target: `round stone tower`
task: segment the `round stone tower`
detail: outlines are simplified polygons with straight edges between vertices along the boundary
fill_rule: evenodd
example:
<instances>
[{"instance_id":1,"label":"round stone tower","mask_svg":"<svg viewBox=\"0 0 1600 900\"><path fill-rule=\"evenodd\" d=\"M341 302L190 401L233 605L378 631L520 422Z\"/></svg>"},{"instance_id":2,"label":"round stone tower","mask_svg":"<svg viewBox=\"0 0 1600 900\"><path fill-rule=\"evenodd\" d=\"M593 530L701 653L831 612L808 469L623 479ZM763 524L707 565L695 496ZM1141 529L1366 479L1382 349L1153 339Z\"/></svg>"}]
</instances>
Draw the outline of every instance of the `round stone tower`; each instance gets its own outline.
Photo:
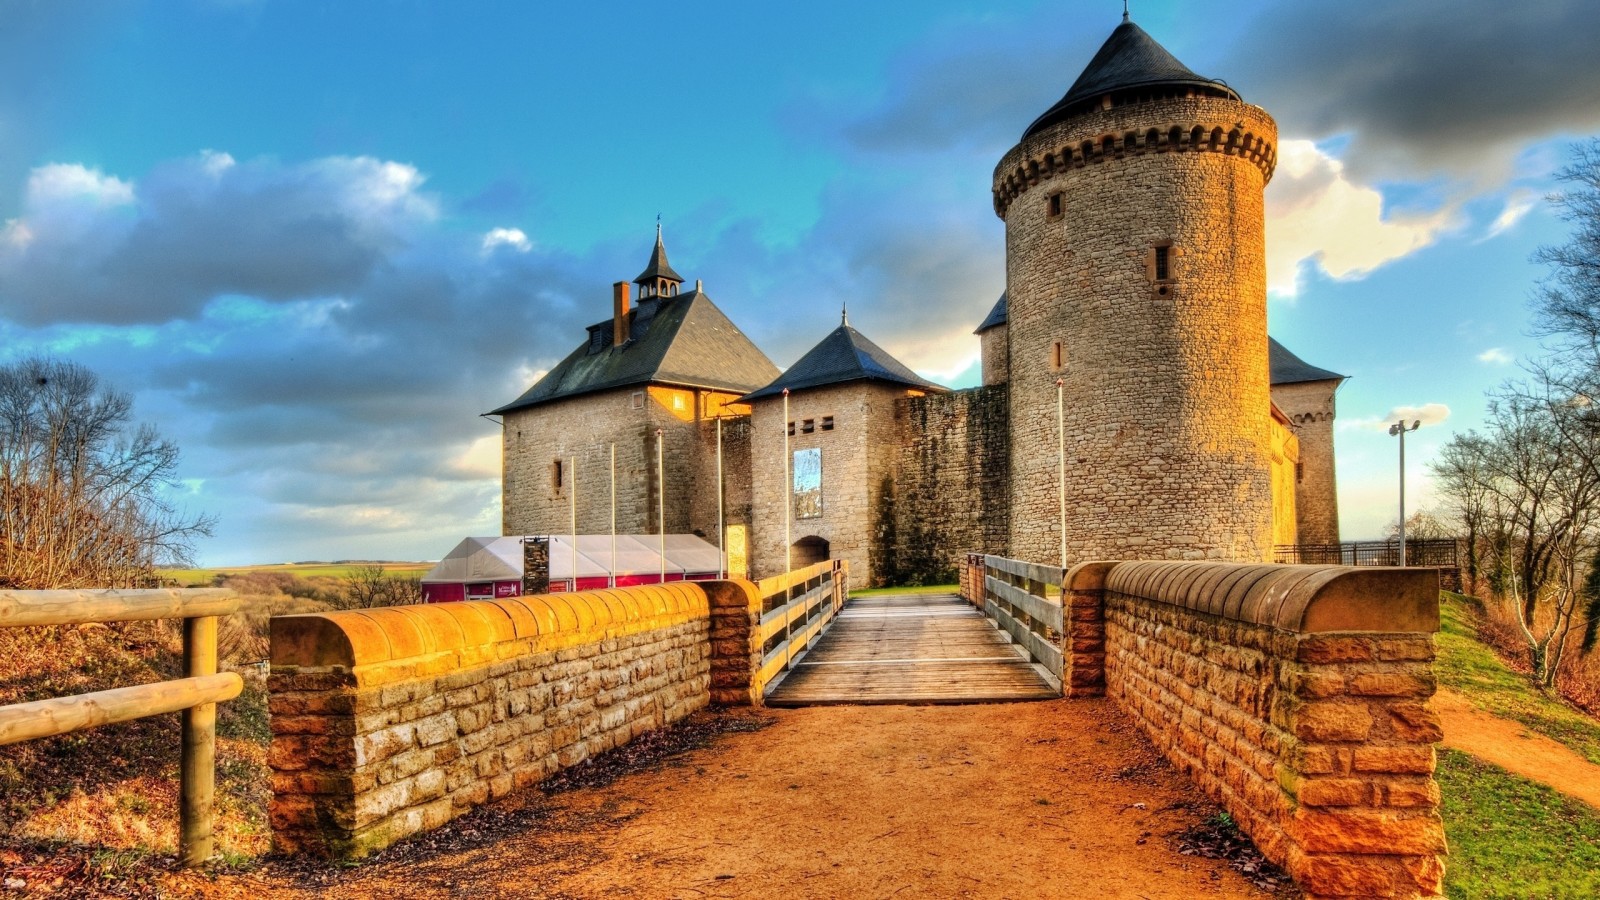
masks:
<instances>
[{"instance_id":1,"label":"round stone tower","mask_svg":"<svg viewBox=\"0 0 1600 900\"><path fill-rule=\"evenodd\" d=\"M995 211L1006 222L1012 502L1010 553L1020 558L1054 563L1060 548L1058 497L1058 378L1064 409L1066 551L1069 563L1088 559L1205 558L1261 561L1271 553L1270 408L1262 193L1275 165L1277 133L1274 119L1221 82L1197 76L1125 17L1061 101L1034 122L994 170Z\"/></svg>"}]
</instances>

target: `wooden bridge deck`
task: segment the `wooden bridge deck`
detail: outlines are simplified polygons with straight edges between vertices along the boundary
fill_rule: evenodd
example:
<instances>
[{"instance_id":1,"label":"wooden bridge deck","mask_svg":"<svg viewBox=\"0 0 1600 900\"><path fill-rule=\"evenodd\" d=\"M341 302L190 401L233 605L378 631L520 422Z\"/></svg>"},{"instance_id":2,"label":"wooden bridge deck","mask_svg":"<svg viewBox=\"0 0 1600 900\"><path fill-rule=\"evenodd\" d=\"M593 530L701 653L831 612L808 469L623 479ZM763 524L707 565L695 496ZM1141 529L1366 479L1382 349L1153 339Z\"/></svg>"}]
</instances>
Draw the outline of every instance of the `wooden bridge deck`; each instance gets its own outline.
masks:
<instances>
[{"instance_id":1,"label":"wooden bridge deck","mask_svg":"<svg viewBox=\"0 0 1600 900\"><path fill-rule=\"evenodd\" d=\"M772 706L799 706L832 704L961 703L1051 699L1061 695L1026 657L972 605L951 593L861 598L849 601L816 645L771 688L765 701Z\"/></svg>"}]
</instances>

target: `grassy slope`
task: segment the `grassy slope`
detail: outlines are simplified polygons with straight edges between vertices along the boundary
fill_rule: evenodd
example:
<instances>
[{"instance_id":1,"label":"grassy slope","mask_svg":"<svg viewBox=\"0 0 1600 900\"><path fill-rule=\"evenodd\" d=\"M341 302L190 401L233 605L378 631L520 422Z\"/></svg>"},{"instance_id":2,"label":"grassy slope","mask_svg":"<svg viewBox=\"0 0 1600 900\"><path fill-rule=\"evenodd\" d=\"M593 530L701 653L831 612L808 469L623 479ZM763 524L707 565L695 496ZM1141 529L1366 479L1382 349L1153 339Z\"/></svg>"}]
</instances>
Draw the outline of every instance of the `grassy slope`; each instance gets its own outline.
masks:
<instances>
[{"instance_id":1,"label":"grassy slope","mask_svg":"<svg viewBox=\"0 0 1600 900\"><path fill-rule=\"evenodd\" d=\"M172 579L184 586L209 586L217 575L233 575L261 572L282 573L304 578L321 576L343 578L367 564L360 563L344 564L282 564L202 569L170 569L158 570L159 577ZM382 566L387 574L424 574L436 564L431 562L383 562Z\"/></svg>"},{"instance_id":2,"label":"grassy slope","mask_svg":"<svg viewBox=\"0 0 1600 900\"><path fill-rule=\"evenodd\" d=\"M1477 706L1496 715L1516 721L1539 733L1565 744L1592 762L1600 765L1600 723L1563 702L1532 687L1527 677L1511 670L1492 649L1476 640L1473 622L1476 600L1447 592L1441 605L1442 628L1438 638L1439 656L1436 668L1440 684L1464 694Z\"/></svg>"},{"instance_id":3,"label":"grassy slope","mask_svg":"<svg viewBox=\"0 0 1600 900\"><path fill-rule=\"evenodd\" d=\"M1451 850L1447 863L1446 892L1452 898L1584 898L1600 896L1600 810L1459 752L1445 750L1440 753L1437 775L1443 794L1442 813ZM1474 639L1472 600L1448 593L1443 604L1437 670L1441 684L1461 692L1480 708L1517 721L1600 763L1600 723L1541 693L1499 660L1492 650Z\"/></svg>"}]
</instances>

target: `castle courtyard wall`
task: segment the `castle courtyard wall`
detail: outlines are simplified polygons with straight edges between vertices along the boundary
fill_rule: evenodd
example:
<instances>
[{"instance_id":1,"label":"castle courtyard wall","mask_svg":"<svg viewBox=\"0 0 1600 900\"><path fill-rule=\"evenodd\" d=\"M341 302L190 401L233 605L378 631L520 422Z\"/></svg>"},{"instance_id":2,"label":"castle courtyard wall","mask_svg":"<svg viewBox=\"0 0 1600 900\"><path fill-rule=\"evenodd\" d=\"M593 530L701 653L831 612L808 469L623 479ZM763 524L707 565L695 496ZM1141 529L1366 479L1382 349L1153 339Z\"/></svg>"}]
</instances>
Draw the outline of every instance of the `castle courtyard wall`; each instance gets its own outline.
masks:
<instances>
[{"instance_id":1,"label":"castle courtyard wall","mask_svg":"<svg viewBox=\"0 0 1600 900\"><path fill-rule=\"evenodd\" d=\"M1326 380L1276 385L1271 390L1273 401L1289 418L1295 429L1300 446L1300 463L1296 483L1297 539L1289 543L1310 544L1338 544L1340 539L1334 447L1335 394L1339 381Z\"/></svg>"}]
</instances>

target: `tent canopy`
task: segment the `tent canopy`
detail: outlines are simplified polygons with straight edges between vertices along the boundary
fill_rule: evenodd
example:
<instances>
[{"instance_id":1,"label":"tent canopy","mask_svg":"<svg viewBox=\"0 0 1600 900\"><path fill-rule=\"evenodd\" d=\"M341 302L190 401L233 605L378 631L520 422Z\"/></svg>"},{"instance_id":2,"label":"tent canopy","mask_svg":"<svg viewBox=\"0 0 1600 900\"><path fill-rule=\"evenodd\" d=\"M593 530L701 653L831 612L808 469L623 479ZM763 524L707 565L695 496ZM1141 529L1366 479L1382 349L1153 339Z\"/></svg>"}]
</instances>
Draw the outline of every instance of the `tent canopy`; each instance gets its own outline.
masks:
<instances>
[{"instance_id":1,"label":"tent canopy","mask_svg":"<svg viewBox=\"0 0 1600 900\"><path fill-rule=\"evenodd\" d=\"M616 535L614 548L612 535L576 535L576 546L573 535L549 535L550 579L556 581L586 578L656 574L663 570L669 575L718 574L722 557L716 547L696 535L661 535ZM523 577L523 536L467 537L422 578L423 583L519 580ZM661 549L665 543L664 566Z\"/></svg>"}]
</instances>

